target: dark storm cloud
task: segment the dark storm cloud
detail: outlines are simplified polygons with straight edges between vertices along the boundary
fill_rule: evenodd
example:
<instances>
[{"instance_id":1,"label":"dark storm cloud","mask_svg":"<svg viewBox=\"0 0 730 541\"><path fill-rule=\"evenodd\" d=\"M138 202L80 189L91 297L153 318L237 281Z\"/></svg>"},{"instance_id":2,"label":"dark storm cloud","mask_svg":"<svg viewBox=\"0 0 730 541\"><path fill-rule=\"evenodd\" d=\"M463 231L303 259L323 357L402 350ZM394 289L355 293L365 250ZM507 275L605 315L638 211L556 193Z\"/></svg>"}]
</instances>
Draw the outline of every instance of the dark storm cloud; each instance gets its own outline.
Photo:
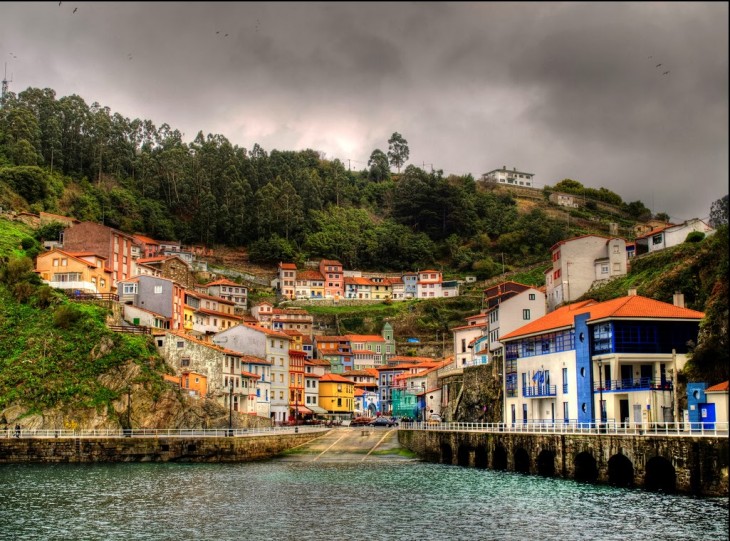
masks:
<instances>
[{"instance_id":1,"label":"dark storm cloud","mask_svg":"<svg viewBox=\"0 0 730 541\"><path fill-rule=\"evenodd\" d=\"M89 103L97 101L126 116L145 118L180 129L190 141L198 131L221 134L247 149L258 143L267 150L316 148L359 169L364 167L373 148L387 149L387 139L396 130L408 140L413 164L476 177L503 164L535 173L538 185L551 184L567 177L614 190L627 200L641 200L655 211L667 211L676 219L706 216L711 202L728 192L728 5L723 3L171 3L51 3L0 3L0 54L18 53L9 66L15 77L10 89L19 91L29 86L54 88L60 96L77 92Z\"/></svg>"}]
</instances>

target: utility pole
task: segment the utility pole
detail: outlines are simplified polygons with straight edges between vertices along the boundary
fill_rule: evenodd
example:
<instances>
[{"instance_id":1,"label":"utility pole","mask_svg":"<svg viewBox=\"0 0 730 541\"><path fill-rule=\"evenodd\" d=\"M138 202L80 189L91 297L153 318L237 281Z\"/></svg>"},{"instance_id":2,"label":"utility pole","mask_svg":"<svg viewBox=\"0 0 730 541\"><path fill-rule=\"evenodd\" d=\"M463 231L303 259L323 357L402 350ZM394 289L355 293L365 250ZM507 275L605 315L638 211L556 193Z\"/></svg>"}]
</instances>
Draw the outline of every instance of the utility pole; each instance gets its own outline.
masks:
<instances>
[{"instance_id":1,"label":"utility pole","mask_svg":"<svg viewBox=\"0 0 730 541\"><path fill-rule=\"evenodd\" d=\"M0 99L6 98L5 97L8 92L8 83L13 81L12 80L12 76L11 74L11 78L8 82L7 77L7 63L5 63L5 66L4 77L2 81L2 88L0 96Z\"/></svg>"},{"instance_id":2,"label":"utility pole","mask_svg":"<svg viewBox=\"0 0 730 541\"><path fill-rule=\"evenodd\" d=\"M678 429L679 417L679 411L677 397L677 374L676 353L676 349L672 348L672 352L673 372L672 376L673 382L673 409L674 417L675 429Z\"/></svg>"}]
</instances>

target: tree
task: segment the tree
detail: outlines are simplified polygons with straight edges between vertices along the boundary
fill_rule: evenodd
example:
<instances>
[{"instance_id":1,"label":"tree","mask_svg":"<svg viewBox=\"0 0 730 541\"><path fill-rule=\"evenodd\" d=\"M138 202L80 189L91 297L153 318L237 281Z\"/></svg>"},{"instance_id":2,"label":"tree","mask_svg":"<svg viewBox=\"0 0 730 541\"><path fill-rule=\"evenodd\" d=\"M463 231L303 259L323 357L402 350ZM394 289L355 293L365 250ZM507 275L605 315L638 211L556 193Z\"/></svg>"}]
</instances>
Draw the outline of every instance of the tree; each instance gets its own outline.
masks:
<instances>
[{"instance_id":1,"label":"tree","mask_svg":"<svg viewBox=\"0 0 730 541\"><path fill-rule=\"evenodd\" d=\"M388 140L389 146L388 157L391 163L397 167L399 174L401 168L409 158L409 150L407 142L398 132L394 132L390 139Z\"/></svg>"},{"instance_id":2,"label":"tree","mask_svg":"<svg viewBox=\"0 0 730 541\"><path fill-rule=\"evenodd\" d=\"M655 213L654 219L668 223L669 221L670 223L670 216L665 212L660 212L656 214Z\"/></svg>"},{"instance_id":3,"label":"tree","mask_svg":"<svg viewBox=\"0 0 730 541\"><path fill-rule=\"evenodd\" d=\"M711 206L709 222L712 227L716 228L724 224L728 224L728 195L725 196L713 202Z\"/></svg>"},{"instance_id":4,"label":"tree","mask_svg":"<svg viewBox=\"0 0 730 541\"><path fill-rule=\"evenodd\" d=\"M368 174L368 178L373 181L378 182L388 179L390 175L389 168L389 163L387 155L381 149L374 149L368 162L369 169Z\"/></svg>"}]
</instances>

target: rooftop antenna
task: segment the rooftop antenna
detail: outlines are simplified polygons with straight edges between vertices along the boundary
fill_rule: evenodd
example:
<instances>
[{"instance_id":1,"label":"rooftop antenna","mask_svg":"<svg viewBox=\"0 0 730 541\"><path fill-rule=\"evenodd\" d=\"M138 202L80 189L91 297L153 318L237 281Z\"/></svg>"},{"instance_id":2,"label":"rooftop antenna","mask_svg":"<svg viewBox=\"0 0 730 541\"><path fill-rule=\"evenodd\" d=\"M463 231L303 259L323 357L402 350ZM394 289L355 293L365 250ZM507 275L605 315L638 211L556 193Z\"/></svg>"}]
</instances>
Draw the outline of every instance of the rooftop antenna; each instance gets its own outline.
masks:
<instances>
[{"instance_id":1,"label":"rooftop antenna","mask_svg":"<svg viewBox=\"0 0 730 541\"><path fill-rule=\"evenodd\" d=\"M7 77L7 62L5 62L5 66L4 77L2 81L2 90L0 95L0 99L4 99L6 95L8 92L8 83L13 81L12 80L12 75L11 73L11 78L8 82Z\"/></svg>"}]
</instances>

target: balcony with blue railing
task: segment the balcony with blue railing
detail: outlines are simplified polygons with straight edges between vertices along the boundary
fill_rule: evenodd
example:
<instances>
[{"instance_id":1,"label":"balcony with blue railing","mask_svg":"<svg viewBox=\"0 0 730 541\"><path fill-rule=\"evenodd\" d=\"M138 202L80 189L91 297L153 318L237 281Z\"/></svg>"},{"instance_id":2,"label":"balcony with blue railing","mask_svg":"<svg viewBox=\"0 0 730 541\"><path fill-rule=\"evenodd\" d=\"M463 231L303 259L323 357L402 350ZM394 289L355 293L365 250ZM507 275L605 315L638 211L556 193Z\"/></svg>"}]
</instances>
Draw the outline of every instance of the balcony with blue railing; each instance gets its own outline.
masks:
<instances>
[{"instance_id":1,"label":"balcony with blue railing","mask_svg":"<svg viewBox=\"0 0 730 541\"><path fill-rule=\"evenodd\" d=\"M531 398L542 397L552 397L556 396L556 385L541 384L525 387L523 387L522 392L522 396Z\"/></svg>"},{"instance_id":2,"label":"balcony with blue railing","mask_svg":"<svg viewBox=\"0 0 730 541\"><path fill-rule=\"evenodd\" d=\"M654 378L644 377L642 378L633 378L627 379L609 380L602 382L595 382L593 387L594 393L603 392L616 392L639 391L653 390L670 391L674 388L671 381L660 378Z\"/></svg>"}]
</instances>

